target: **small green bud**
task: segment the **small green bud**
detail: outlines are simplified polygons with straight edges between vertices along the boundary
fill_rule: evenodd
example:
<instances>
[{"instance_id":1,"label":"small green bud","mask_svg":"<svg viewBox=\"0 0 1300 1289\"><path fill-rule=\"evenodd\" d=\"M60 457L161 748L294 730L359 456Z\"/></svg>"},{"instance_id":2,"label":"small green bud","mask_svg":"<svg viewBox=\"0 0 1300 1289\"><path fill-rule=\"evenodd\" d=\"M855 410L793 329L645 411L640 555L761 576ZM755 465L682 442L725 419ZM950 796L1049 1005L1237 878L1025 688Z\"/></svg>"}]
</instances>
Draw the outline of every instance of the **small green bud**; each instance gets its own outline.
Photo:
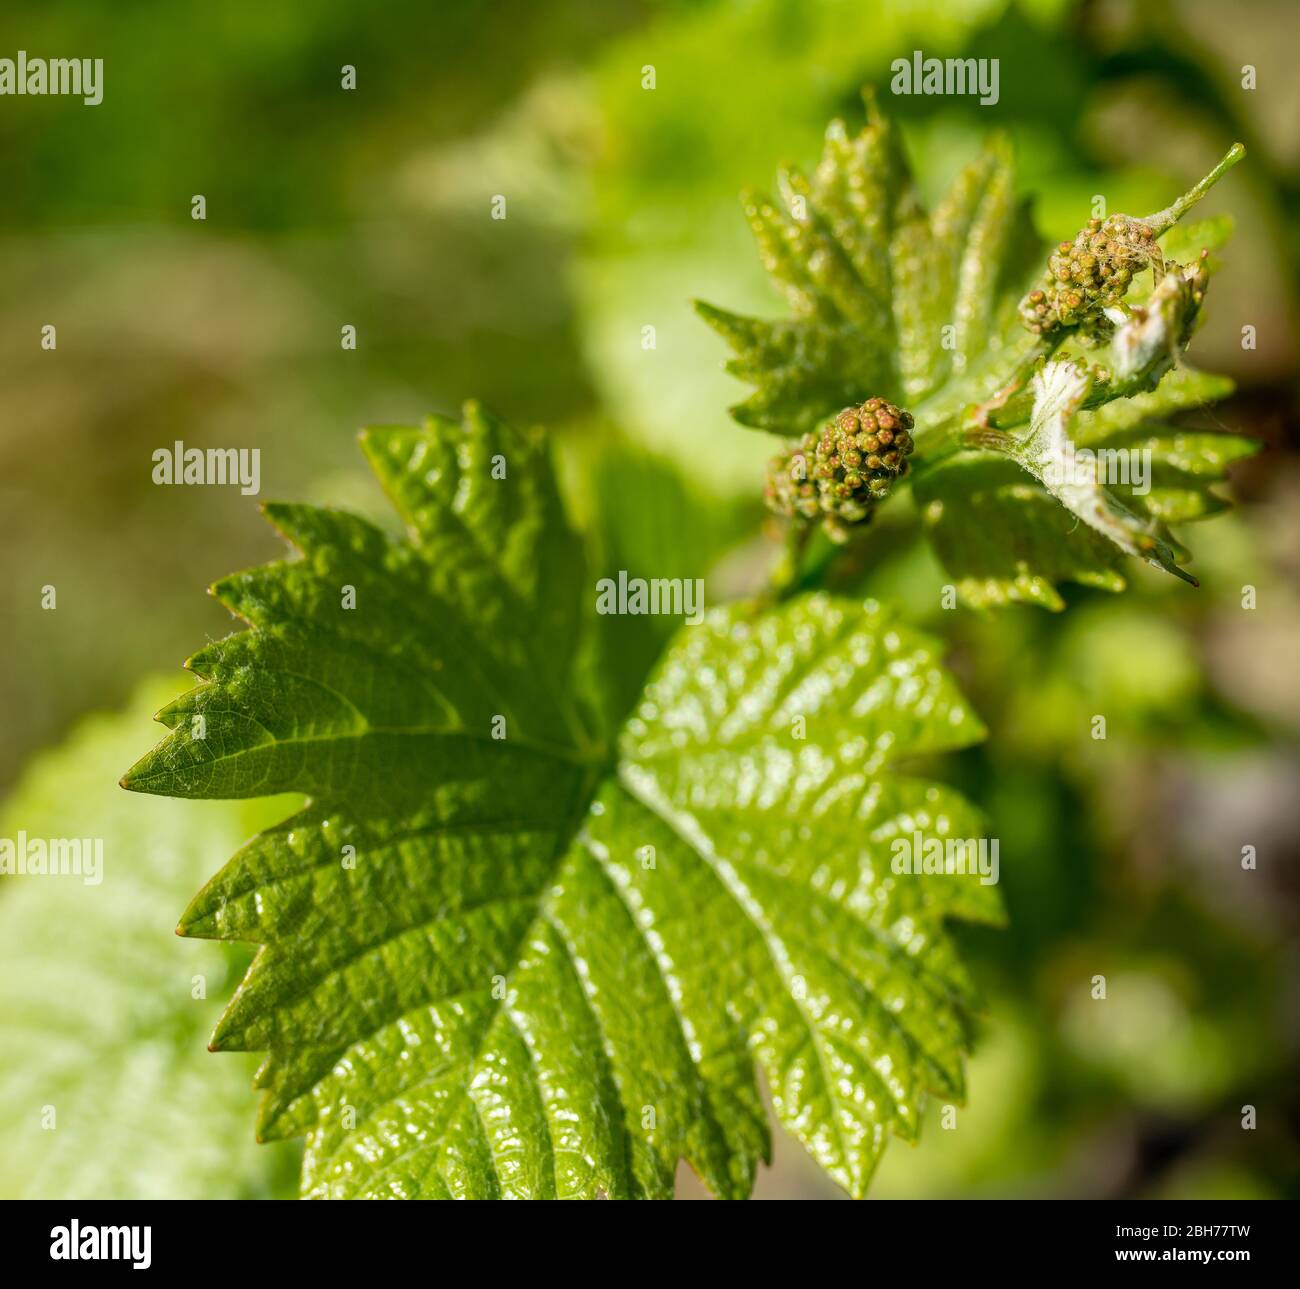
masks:
<instances>
[{"instance_id":1,"label":"small green bud","mask_svg":"<svg viewBox=\"0 0 1300 1289\"><path fill-rule=\"evenodd\" d=\"M774 458L769 462L764 497L766 505L775 513L791 518L798 516L809 519L815 518L819 512L818 491L810 476L811 446L811 435L806 435L799 447L790 452Z\"/></svg>"}]
</instances>

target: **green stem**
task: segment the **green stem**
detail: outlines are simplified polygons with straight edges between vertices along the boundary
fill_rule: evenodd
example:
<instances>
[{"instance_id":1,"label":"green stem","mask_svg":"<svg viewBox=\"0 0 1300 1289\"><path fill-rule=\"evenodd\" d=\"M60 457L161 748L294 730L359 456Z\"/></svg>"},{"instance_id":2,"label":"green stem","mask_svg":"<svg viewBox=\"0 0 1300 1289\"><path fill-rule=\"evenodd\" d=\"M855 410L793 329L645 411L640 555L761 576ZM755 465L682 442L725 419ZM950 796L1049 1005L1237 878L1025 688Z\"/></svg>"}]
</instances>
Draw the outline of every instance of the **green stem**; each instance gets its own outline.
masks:
<instances>
[{"instance_id":1,"label":"green stem","mask_svg":"<svg viewBox=\"0 0 1300 1289\"><path fill-rule=\"evenodd\" d=\"M1032 349L1020 360L1008 381L988 400L966 418L966 428L974 427L977 431L991 427L1008 428L1027 422L1032 406L1032 397L1028 391L1029 382L1039 366L1050 358L1066 339L1064 332L1039 338Z\"/></svg>"},{"instance_id":2,"label":"green stem","mask_svg":"<svg viewBox=\"0 0 1300 1289\"><path fill-rule=\"evenodd\" d=\"M783 554L772 573L770 593L774 599L786 599L798 589L800 570L805 552L814 526L801 516L790 519L786 528Z\"/></svg>"},{"instance_id":3,"label":"green stem","mask_svg":"<svg viewBox=\"0 0 1300 1289\"><path fill-rule=\"evenodd\" d=\"M1165 209L1144 218L1141 222L1151 227L1157 236L1167 231L1218 182L1221 177L1245 156L1246 150L1242 143L1236 142L1211 172Z\"/></svg>"}]
</instances>

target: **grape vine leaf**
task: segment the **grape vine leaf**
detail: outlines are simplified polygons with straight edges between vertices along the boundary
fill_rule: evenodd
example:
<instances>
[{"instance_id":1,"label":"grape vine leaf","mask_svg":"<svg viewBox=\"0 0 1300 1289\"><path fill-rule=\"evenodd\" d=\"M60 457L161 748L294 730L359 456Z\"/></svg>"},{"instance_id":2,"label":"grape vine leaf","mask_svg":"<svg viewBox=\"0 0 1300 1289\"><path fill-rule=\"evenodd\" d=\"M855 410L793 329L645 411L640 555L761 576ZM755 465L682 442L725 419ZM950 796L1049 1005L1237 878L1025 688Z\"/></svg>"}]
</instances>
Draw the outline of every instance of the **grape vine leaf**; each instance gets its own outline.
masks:
<instances>
[{"instance_id":1,"label":"grape vine leaf","mask_svg":"<svg viewBox=\"0 0 1300 1289\"><path fill-rule=\"evenodd\" d=\"M621 730L604 730L589 714L575 648L584 589L580 543L566 525L544 444L467 405L463 420L367 431L363 450L408 526L404 542L344 513L277 504L266 509L301 557L224 579L213 592L253 628L206 647L188 663L205 681L158 713L171 732L122 779L135 791L197 797L306 792L307 807L246 845L189 905L182 934L251 941L262 947L213 1036L214 1049L262 1049L260 1137L307 1136L302 1193L318 1197L669 1197L681 1157L722 1197L745 1197L770 1146L757 1070L763 1073L778 1117L844 1189L861 1196L890 1131L913 1139L927 1090L959 1100L976 995L944 920L1001 921L998 893L975 874L893 872L894 840L980 837L981 817L957 792L901 769L901 764L978 740L983 730L928 641L873 605L812 595L772 608L735 604L680 629Z\"/></svg>"},{"instance_id":2,"label":"grape vine leaf","mask_svg":"<svg viewBox=\"0 0 1300 1289\"><path fill-rule=\"evenodd\" d=\"M790 305L791 318L773 321L738 315L698 301L697 310L734 350L726 370L757 388L730 411L741 424L790 436L812 431L842 408L878 395L909 409L916 419L913 481L930 540L964 600L977 608L1023 601L1060 609L1059 582L1070 581L1116 591L1125 588L1120 559L1127 549L1080 522L1037 480L1009 460L979 452L943 453L943 440L1033 359L1038 342L1020 324L1017 301L1042 272L1043 251L1024 204L1017 201L1011 149L999 135L958 176L932 213L925 210L896 132L867 94L867 125L854 137L838 119L827 128L823 155L810 180L793 167L779 172L780 205L752 192L742 198L763 265ZM1154 560L1176 574L1187 553L1164 527L1210 515L1223 504L1208 485L1222 480L1228 463L1255 450L1250 439L1141 427L1142 421L1202 405L1231 391L1231 383L1172 361L1178 347L1171 343L1129 379L1094 384L1074 426L1078 446L1148 448L1159 483L1146 500L1122 485L1107 494L1138 514L1162 557ZM1165 255L1191 259L1222 246L1232 230L1226 216L1179 227L1172 222L1193 202L1186 197L1162 214ZM993 423L1011 428L1030 422L1032 401L1027 388ZM1128 298L1133 306L1150 303L1152 273L1138 275ZM1102 442L1089 428L1105 426L1117 436ZM1235 148L1214 177L1240 155Z\"/></svg>"},{"instance_id":3,"label":"grape vine leaf","mask_svg":"<svg viewBox=\"0 0 1300 1289\"><path fill-rule=\"evenodd\" d=\"M206 1199L293 1194L298 1154L287 1142L259 1152L246 1131L248 1079L254 1071L250 1058L214 1063L202 1046L220 1010L217 998L244 973L250 955L242 946L178 942L172 933L176 909L219 856L296 804L292 801L187 803L126 797L115 788L112 773L141 749L140 728L175 683L157 680L143 686L124 712L88 718L63 745L37 758L0 809L0 837L17 845L84 838L101 844L99 867L54 875L30 872L0 875L0 1172L0 1198L88 1199Z\"/></svg>"},{"instance_id":4,"label":"grape vine leaf","mask_svg":"<svg viewBox=\"0 0 1300 1289\"><path fill-rule=\"evenodd\" d=\"M1123 546L1061 503L1016 461L995 453L964 452L919 473L913 486L923 525L964 601L977 609L1026 601L1057 611L1065 607L1056 585L1066 580L1111 591L1124 591ZM1138 536L1162 543L1166 566L1174 571L1185 554L1166 526L1195 521L1221 512L1229 503L1213 489L1225 481L1228 466L1258 450L1258 442L1238 435L1190 430L1147 419L1223 395L1231 382L1184 368L1171 373L1155 392L1073 414L1070 427L1074 447L1098 454L1116 453L1117 481L1103 490Z\"/></svg>"},{"instance_id":5,"label":"grape vine leaf","mask_svg":"<svg viewBox=\"0 0 1300 1289\"><path fill-rule=\"evenodd\" d=\"M952 417L987 390L989 377L1005 373L1008 355L1032 348L1016 314L1016 302L1040 249L1025 206L1016 199L1013 163L1006 138L996 134L977 159L963 169L933 213L926 212L894 128L868 97L868 124L854 137L838 119L826 131L823 155L810 180L794 167L778 172L784 208L751 191L742 200L764 267L788 302L793 317L776 321L745 317L699 301L696 311L726 339L735 353L726 370L758 388L730 411L741 424L793 436L812 430L843 407L878 395L915 412L919 435L932 431L939 416Z\"/></svg>"}]
</instances>

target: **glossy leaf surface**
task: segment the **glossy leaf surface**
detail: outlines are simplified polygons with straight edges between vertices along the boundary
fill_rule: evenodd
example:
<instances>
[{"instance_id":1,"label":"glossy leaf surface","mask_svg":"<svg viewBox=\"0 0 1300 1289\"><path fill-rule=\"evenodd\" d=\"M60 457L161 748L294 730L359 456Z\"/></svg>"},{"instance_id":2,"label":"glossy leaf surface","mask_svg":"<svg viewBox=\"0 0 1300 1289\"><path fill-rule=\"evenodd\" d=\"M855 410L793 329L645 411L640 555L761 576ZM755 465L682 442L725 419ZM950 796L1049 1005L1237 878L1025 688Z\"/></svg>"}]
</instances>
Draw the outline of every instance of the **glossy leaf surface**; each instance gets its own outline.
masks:
<instances>
[{"instance_id":1,"label":"glossy leaf surface","mask_svg":"<svg viewBox=\"0 0 1300 1289\"><path fill-rule=\"evenodd\" d=\"M206 681L159 714L172 731L123 781L135 790L191 797L306 792L308 807L250 842L190 905L180 928L188 935L253 941L263 947L213 1037L218 1049L263 1050L261 1136L308 1136L302 1191L309 1196L665 1197L685 1157L719 1196L746 1196L769 1147L760 1078L781 1121L846 1190L861 1195L890 1132L914 1137L927 1090L959 1099L974 991L943 924L947 916L997 922L997 889L972 875L893 873L895 839L979 837L980 817L953 789L901 771L899 762L967 745L983 733L930 644L876 606L811 596L768 609L738 604L681 627L622 729L604 730L584 702L575 658L585 581L577 540L565 525L544 447L470 406L464 421L370 431L365 450L409 527L403 542L345 514L295 507L268 508L301 557L224 580L215 592L255 629L206 647L190 664Z\"/></svg>"}]
</instances>

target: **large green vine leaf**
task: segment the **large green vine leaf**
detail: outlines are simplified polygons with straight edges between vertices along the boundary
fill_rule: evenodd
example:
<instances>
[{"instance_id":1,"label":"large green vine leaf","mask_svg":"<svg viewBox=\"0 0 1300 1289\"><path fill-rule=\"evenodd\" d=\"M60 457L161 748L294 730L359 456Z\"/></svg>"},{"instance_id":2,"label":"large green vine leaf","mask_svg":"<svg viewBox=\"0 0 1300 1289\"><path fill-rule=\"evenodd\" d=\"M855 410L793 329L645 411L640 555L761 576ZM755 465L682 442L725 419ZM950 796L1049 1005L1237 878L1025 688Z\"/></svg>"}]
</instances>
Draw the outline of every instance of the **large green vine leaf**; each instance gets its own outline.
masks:
<instances>
[{"instance_id":1,"label":"large green vine leaf","mask_svg":"<svg viewBox=\"0 0 1300 1289\"><path fill-rule=\"evenodd\" d=\"M701 302L696 308L734 350L726 370L757 388L731 411L740 423L794 437L814 429L845 407L878 396L909 409L915 417L914 481L926 532L965 601L979 607L1025 601L1059 609L1061 581L1123 590L1122 556L1137 552L1177 574L1186 553L1166 527L1211 515L1225 503L1210 490L1232 461L1253 451L1252 441L1231 435L1187 434L1158 420L1230 393L1231 382L1183 366L1180 353L1195 324L1201 296L1180 302L1176 327L1131 327L1099 356L1115 368L1115 378L1093 382L1071 425L1076 447L1149 449L1153 463L1151 492L1138 495L1122 484L1104 491L1107 504L1123 509L1143 531L1139 549L1118 526L1115 540L1083 523L1031 473L1011 442L1002 460L979 451L952 452L978 405L988 408L982 423L1011 432L1032 422L1031 364L1051 351L1021 325L1017 303L1042 270L1040 242L1016 193L1010 148L999 135L962 171L931 213L924 209L895 131L868 95L868 121L855 137L837 120L828 128L822 157L810 180L793 168L779 173L781 203L747 192L743 203L765 268L789 304L791 318L775 321L740 316ZM1174 223L1241 154L1236 147L1212 175L1163 213L1149 217L1164 237L1163 252L1198 264L1197 292L1217 264L1197 257L1225 243L1232 225L1223 217L1184 227ZM1152 306L1152 273L1135 279L1127 300L1135 308ZM1137 341L1122 355L1116 345Z\"/></svg>"},{"instance_id":2,"label":"large green vine leaf","mask_svg":"<svg viewBox=\"0 0 1300 1289\"><path fill-rule=\"evenodd\" d=\"M203 649L188 665L207 680L159 713L172 732L123 779L132 790L183 796L249 796L288 790L310 794L307 808L251 841L196 898L180 922L185 935L256 941L262 949L213 1036L216 1049L264 1049L260 1136L308 1135L302 1190L309 1196L669 1196L681 1157L721 1196L745 1196L769 1148L759 1071L781 1121L847 1191L862 1195L889 1132L914 1137L927 1090L958 1100L974 995L943 919L999 920L997 891L974 875L893 873L892 840L980 836L977 812L949 787L900 771L902 761L969 744L983 732L928 642L876 606L809 596L772 608L733 605L680 630L621 730L604 730L589 714L576 640L585 585L577 541L565 525L544 447L469 406L463 421L369 431L364 450L409 527L403 543L346 514L286 505L267 508L302 557L226 579L214 592L254 628Z\"/></svg>"}]
</instances>

